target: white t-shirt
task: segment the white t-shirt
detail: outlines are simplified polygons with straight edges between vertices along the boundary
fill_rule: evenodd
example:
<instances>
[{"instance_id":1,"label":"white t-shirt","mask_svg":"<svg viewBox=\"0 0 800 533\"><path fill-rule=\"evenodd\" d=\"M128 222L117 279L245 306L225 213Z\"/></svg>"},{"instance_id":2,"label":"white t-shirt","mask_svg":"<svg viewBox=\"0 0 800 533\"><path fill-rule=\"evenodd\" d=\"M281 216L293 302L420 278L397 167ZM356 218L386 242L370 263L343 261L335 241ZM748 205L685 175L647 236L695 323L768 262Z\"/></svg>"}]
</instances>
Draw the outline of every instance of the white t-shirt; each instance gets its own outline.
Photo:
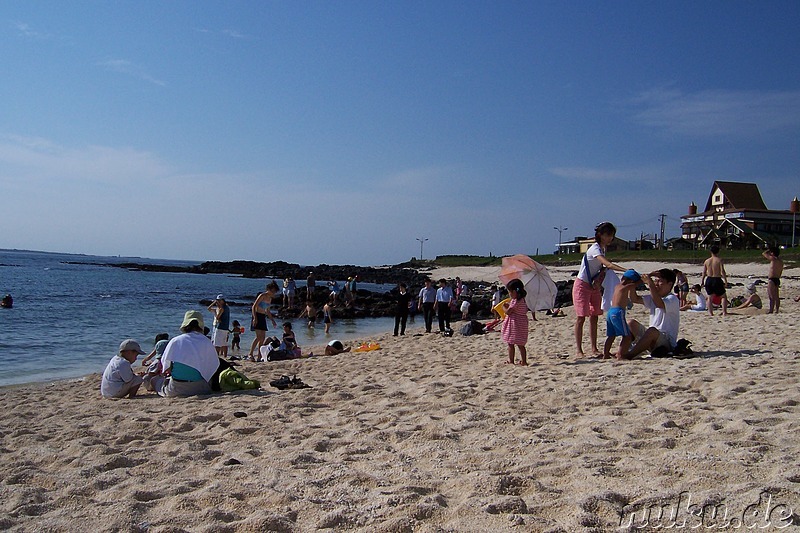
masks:
<instances>
[{"instance_id":1,"label":"white t-shirt","mask_svg":"<svg viewBox=\"0 0 800 533\"><path fill-rule=\"evenodd\" d=\"M695 294L697 302L695 305L690 308L694 311L707 311L707 304L706 299L704 295L700 293Z\"/></svg>"},{"instance_id":2,"label":"white t-shirt","mask_svg":"<svg viewBox=\"0 0 800 533\"><path fill-rule=\"evenodd\" d=\"M615 288L620 283L620 279L614 271L608 270L607 271L602 284L603 292L601 308L604 311L608 311L612 306L612 301Z\"/></svg>"},{"instance_id":3,"label":"white t-shirt","mask_svg":"<svg viewBox=\"0 0 800 533\"><path fill-rule=\"evenodd\" d=\"M120 355L115 355L110 361L104 371L101 383L101 395L106 398L118 398L126 395L132 386L142 384L142 377L137 375L133 372L131 363Z\"/></svg>"},{"instance_id":4,"label":"white t-shirt","mask_svg":"<svg viewBox=\"0 0 800 533\"><path fill-rule=\"evenodd\" d=\"M176 362L186 365L198 371L205 381L210 381L219 366L219 360L215 349L210 339L198 332L190 332L175 337L169 341L162 357L162 364L164 369L170 368L170 362Z\"/></svg>"},{"instance_id":5,"label":"white t-shirt","mask_svg":"<svg viewBox=\"0 0 800 533\"><path fill-rule=\"evenodd\" d=\"M599 273L602 266L598 258L600 256L604 256L605 254L599 243L594 243L587 251L585 255L585 260L582 260L578 275L578 278L588 283L591 283L593 278ZM586 271L587 262L589 267L589 272Z\"/></svg>"},{"instance_id":6,"label":"white t-shirt","mask_svg":"<svg viewBox=\"0 0 800 533\"><path fill-rule=\"evenodd\" d=\"M663 298L664 310L656 307L650 294L642 295L643 305L650 311L650 319L649 326L655 328L666 335L673 348L677 343L679 330L680 316L680 301L672 292Z\"/></svg>"}]
</instances>

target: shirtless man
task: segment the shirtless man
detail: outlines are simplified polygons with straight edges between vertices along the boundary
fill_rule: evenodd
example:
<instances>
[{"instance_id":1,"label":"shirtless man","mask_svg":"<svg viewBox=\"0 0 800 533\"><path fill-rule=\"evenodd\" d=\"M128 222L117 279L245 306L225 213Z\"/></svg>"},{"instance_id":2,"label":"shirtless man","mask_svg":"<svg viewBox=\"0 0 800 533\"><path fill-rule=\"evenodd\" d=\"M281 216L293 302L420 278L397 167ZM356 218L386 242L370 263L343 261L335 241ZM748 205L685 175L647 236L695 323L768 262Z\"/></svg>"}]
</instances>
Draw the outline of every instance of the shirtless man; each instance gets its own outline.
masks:
<instances>
[{"instance_id":1,"label":"shirtless man","mask_svg":"<svg viewBox=\"0 0 800 533\"><path fill-rule=\"evenodd\" d=\"M719 246L715 245L710 248L711 256L704 262L701 283L705 288L709 298L708 308L709 314L713 316L713 308L712 297L716 295L721 297L722 303L723 316L727 316L728 299L726 294L727 278L723 262L718 255L719 251Z\"/></svg>"},{"instance_id":2,"label":"shirtless man","mask_svg":"<svg viewBox=\"0 0 800 533\"><path fill-rule=\"evenodd\" d=\"M768 286L769 308L768 314L779 312L780 304L779 290L780 284L780 278L782 274L784 263L779 257L780 249L775 246L771 246L762 254L770 263L768 277Z\"/></svg>"}]
</instances>

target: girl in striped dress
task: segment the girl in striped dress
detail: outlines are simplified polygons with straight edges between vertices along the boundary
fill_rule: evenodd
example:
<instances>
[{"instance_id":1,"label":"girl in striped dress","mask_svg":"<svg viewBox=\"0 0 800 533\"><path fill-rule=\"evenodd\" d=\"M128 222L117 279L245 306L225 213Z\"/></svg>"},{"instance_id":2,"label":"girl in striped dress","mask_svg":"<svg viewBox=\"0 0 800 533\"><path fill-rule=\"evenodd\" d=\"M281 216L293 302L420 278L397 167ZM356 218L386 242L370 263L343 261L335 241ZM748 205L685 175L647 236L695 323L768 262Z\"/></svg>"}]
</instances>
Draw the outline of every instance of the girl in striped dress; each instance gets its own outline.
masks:
<instances>
[{"instance_id":1,"label":"girl in striped dress","mask_svg":"<svg viewBox=\"0 0 800 533\"><path fill-rule=\"evenodd\" d=\"M515 364L515 347L519 347L521 359L519 365L523 366L527 366L527 353L525 345L528 337L528 308L525 300L526 292L520 279L513 279L508 283L507 288L511 300L506 310L506 315L502 325L501 333L502 339L508 346L508 358L507 364Z\"/></svg>"}]
</instances>

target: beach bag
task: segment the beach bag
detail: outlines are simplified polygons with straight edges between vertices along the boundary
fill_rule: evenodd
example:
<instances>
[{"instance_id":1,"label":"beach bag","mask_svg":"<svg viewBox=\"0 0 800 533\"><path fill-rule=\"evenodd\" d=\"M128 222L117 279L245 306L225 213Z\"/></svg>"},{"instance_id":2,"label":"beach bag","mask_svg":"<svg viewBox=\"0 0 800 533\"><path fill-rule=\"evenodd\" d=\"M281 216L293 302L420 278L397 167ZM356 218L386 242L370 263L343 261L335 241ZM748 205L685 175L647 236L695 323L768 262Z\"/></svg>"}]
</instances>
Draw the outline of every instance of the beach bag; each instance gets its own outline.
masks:
<instances>
[{"instance_id":1,"label":"beach bag","mask_svg":"<svg viewBox=\"0 0 800 533\"><path fill-rule=\"evenodd\" d=\"M463 325L460 330L460 333L465 336L485 334L484 330L485 328L484 324L480 322L475 320L471 320L471 321Z\"/></svg>"},{"instance_id":2,"label":"beach bag","mask_svg":"<svg viewBox=\"0 0 800 533\"><path fill-rule=\"evenodd\" d=\"M266 357L266 361L277 361L290 359L294 359L294 353L283 349L274 349L269 351Z\"/></svg>"},{"instance_id":3,"label":"beach bag","mask_svg":"<svg viewBox=\"0 0 800 533\"><path fill-rule=\"evenodd\" d=\"M222 371L219 376L220 389L225 392L229 392L239 390L250 390L260 388L260 382L256 380L252 380L232 368L229 368Z\"/></svg>"},{"instance_id":4,"label":"beach bag","mask_svg":"<svg viewBox=\"0 0 800 533\"><path fill-rule=\"evenodd\" d=\"M682 338L677 341L676 346L673 351L673 355L676 357L680 357L685 358L692 357L694 354L693 350L690 348L691 342L684 338Z\"/></svg>"}]
</instances>

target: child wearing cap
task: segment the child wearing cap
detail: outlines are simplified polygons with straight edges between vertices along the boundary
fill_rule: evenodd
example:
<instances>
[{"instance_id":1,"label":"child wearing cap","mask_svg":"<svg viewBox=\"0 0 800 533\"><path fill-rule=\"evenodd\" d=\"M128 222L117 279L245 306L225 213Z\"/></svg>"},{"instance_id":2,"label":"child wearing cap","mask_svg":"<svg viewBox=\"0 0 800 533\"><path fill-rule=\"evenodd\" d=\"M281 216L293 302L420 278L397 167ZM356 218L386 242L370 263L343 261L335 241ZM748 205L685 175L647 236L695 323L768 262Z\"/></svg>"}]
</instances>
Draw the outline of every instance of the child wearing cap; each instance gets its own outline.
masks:
<instances>
[{"instance_id":1,"label":"child wearing cap","mask_svg":"<svg viewBox=\"0 0 800 533\"><path fill-rule=\"evenodd\" d=\"M620 283L615 287L611 303L612 307L607 311L607 337L604 347L603 359L612 359L611 348L616 337L622 337L616 359L622 359L623 354L627 354L633 339L632 334L626 320L626 309L636 291L637 286L641 280L639 273L631 269L624 272Z\"/></svg>"},{"instance_id":2,"label":"child wearing cap","mask_svg":"<svg viewBox=\"0 0 800 533\"><path fill-rule=\"evenodd\" d=\"M119 353L110 360L103 374L101 384L101 395L105 398L121 398L125 397L134 398L143 380L141 376L134 373L132 367L138 356L145 354L138 342L132 339L127 339L120 344Z\"/></svg>"}]
</instances>

